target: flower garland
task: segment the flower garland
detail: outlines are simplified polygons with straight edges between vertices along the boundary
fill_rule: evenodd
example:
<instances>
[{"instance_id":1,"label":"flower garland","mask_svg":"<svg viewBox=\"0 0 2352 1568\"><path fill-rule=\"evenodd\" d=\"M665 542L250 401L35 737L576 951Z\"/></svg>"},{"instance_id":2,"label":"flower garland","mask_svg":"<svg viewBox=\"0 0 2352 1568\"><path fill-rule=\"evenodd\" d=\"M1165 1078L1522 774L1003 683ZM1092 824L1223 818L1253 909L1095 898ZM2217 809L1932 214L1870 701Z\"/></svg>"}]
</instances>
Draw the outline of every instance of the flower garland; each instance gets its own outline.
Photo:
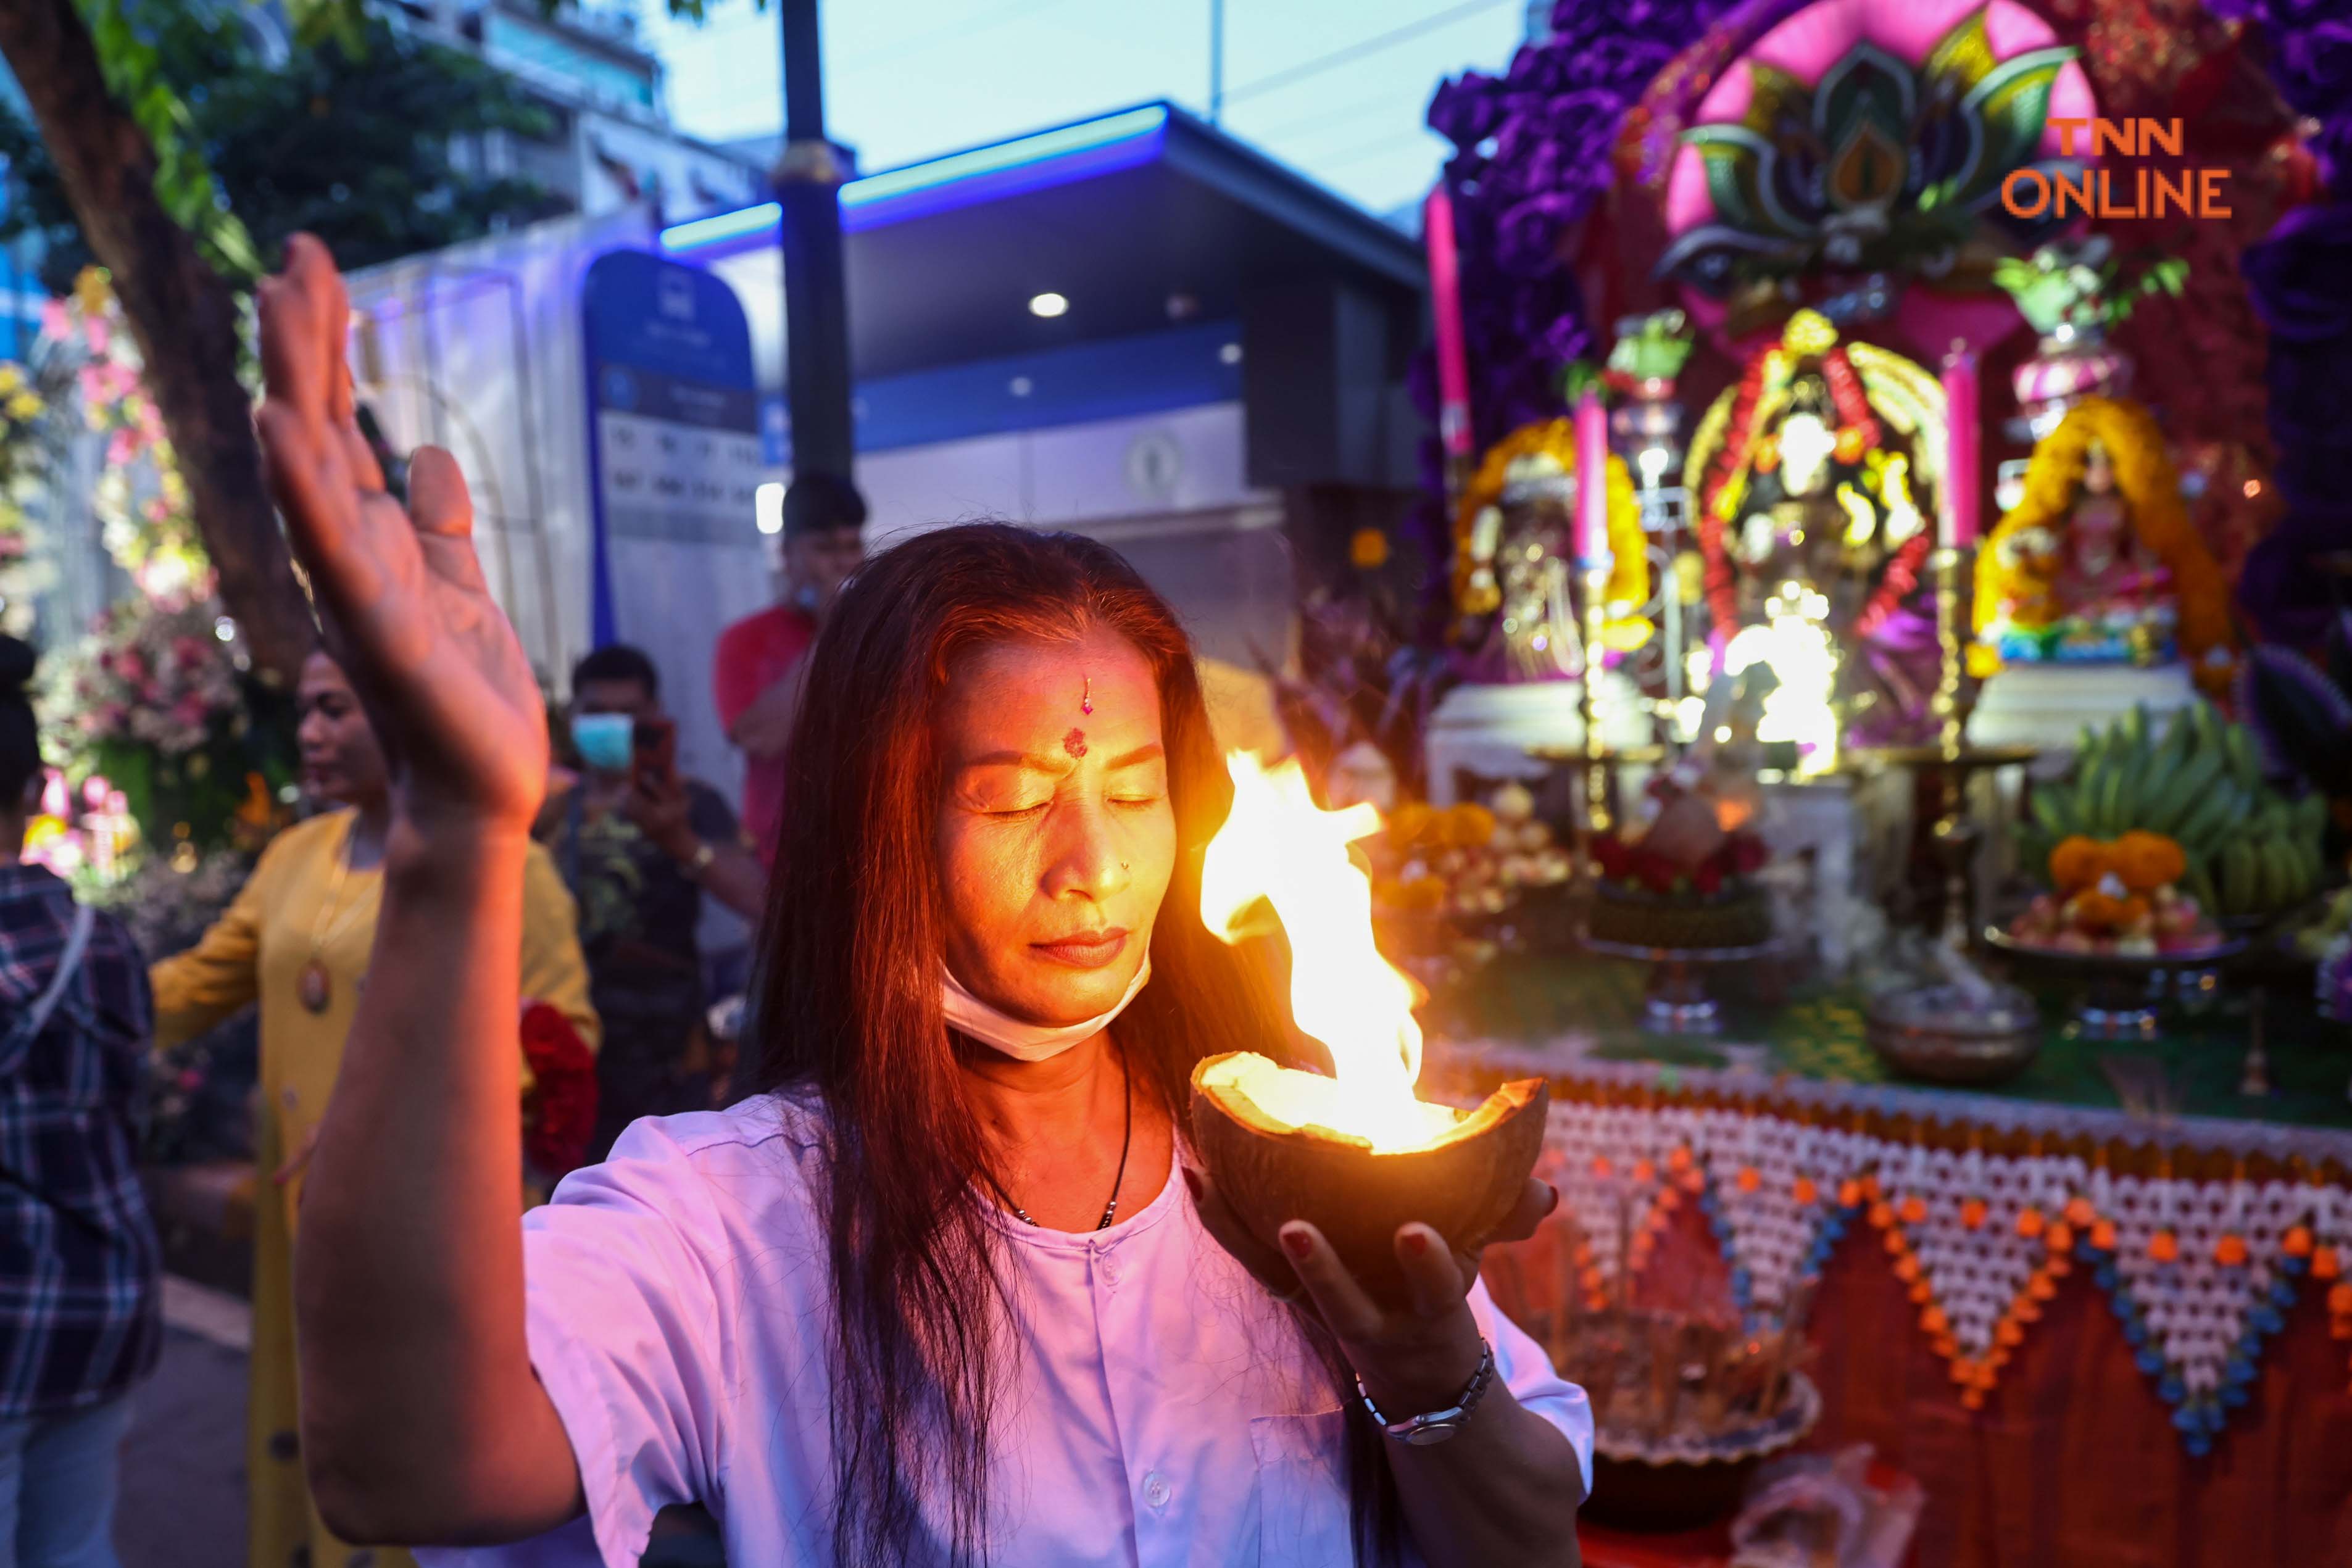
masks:
<instances>
[{"instance_id":1,"label":"flower garland","mask_svg":"<svg viewBox=\"0 0 2352 1568\"><path fill-rule=\"evenodd\" d=\"M2030 528L2063 529L2080 492L2091 445L2108 452L2136 538L2167 566L2179 610L2180 646L2200 683L2219 691L2230 679L2236 640L2230 621L2228 586L2181 500L2179 476L2167 453L2162 432L2147 408L2133 401L2089 397L2074 405L2057 427L2036 444L2029 464L2022 499L1995 525L1979 554L1976 570L1975 625L1981 634L2004 605L2022 596L2031 586L2019 568L2006 562L2008 542ZM2000 666L1997 652L1980 643L1970 651L1971 673L1985 676Z\"/></svg>"},{"instance_id":2,"label":"flower garland","mask_svg":"<svg viewBox=\"0 0 2352 1568\"><path fill-rule=\"evenodd\" d=\"M1782 340L1752 357L1738 383L1709 411L1693 442L1690 465L1698 471L1701 510L1698 531L1706 601L1717 628L1739 624L1736 576L1725 540L1725 530L1746 497L1748 476L1777 465L1777 448L1765 428L1782 412L1803 361L1814 361L1830 392L1837 419L1835 456L1843 463L1858 464L1884 448L1885 433L1853 356L1865 346L1841 346L1827 320L1808 310L1793 317ZM1853 632L1864 640L1875 634L1896 607L1916 589L1934 540L1931 532L1924 530L1899 545L1883 570L1879 584L1858 615ZM1881 355L1891 365L1898 356Z\"/></svg>"}]
</instances>

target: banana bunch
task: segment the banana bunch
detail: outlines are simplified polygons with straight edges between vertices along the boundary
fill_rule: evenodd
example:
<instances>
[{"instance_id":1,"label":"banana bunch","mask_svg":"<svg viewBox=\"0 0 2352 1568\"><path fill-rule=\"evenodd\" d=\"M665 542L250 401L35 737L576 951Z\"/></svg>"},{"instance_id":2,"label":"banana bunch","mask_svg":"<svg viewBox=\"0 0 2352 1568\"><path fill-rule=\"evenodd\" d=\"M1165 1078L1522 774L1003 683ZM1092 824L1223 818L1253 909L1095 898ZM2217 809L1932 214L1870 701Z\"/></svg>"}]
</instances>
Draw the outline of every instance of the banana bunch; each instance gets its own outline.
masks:
<instances>
[{"instance_id":1,"label":"banana bunch","mask_svg":"<svg viewBox=\"0 0 2352 1568\"><path fill-rule=\"evenodd\" d=\"M2131 830L2162 834L2179 843L2189 865L2181 885L2208 911L2227 915L2262 914L2292 906L2315 893L2325 873L2320 850L2326 806L2315 793L2292 802L2265 785L2254 737L2245 726L2224 719L2213 706L2200 701L2176 716L2158 738L2145 706L2137 706L2103 732L2083 728L2073 772L2066 780L2035 789L2023 846L2030 865L2045 864L2050 849L2072 835L2110 841Z\"/></svg>"},{"instance_id":2,"label":"banana bunch","mask_svg":"<svg viewBox=\"0 0 2352 1568\"><path fill-rule=\"evenodd\" d=\"M2326 820L2325 800L2315 792L2292 804L2272 796L2240 831L2227 838L2211 873L2220 894L2219 912L2224 915L2262 915L2298 906L2319 889L2325 872L2320 845Z\"/></svg>"}]
</instances>

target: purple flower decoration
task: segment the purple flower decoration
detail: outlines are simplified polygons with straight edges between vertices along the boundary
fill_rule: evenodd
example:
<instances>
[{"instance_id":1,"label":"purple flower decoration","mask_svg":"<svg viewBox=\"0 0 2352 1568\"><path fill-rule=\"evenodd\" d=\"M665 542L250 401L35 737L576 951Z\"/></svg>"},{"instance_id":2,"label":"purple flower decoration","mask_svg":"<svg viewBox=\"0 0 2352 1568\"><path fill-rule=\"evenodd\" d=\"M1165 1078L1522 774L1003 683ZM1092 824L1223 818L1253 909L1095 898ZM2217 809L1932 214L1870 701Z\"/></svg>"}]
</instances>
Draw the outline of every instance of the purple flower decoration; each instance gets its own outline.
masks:
<instances>
[{"instance_id":1,"label":"purple flower decoration","mask_svg":"<svg viewBox=\"0 0 2352 1568\"><path fill-rule=\"evenodd\" d=\"M2263 240L2247 248L2240 262L2256 308L2274 336L2304 342L2336 338L2352 329L2352 204L2331 203L2312 204L2289 213Z\"/></svg>"},{"instance_id":2,"label":"purple flower decoration","mask_svg":"<svg viewBox=\"0 0 2352 1568\"><path fill-rule=\"evenodd\" d=\"M2343 498L2344 432L2352 426L2352 0L2207 0L2215 15L2252 23L2268 34L2271 74L2290 107L2318 124L2310 138L2333 199L2293 211L2240 258L2253 304L2270 329L2268 419L2279 455L2277 479L2289 510L2248 556L2238 584L2238 601L2267 638L2291 643L2310 643L2336 610L2334 579L2313 569L2315 555L2352 550L2352 513Z\"/></svg>"},{"instance_id":3,"label":"purple flower decoration","mask_svg":"<svg viewBox=\"0 0 2352 1568\"><path fill-rule=\"evenodd\" d=\"M1428 108L1427 123L1458 148L1444 174L1454 201L1463 268L1465 333L1471 366L1475 440L1483 447L1525 423L1560 413L1558 377L1570 360L1591 353L1594 341L1581 294L1563 261L1560 243L1613 179L1612 154L1627 111L1675 55L1738 7L1731 0L1560 0L1552 9L1553 37L1520 49L1501 77L1474 71L1439 86ZM1433 382L1424 374L1412 379L1416 403L1433 413Z\"/></svg>"}]
</instances>

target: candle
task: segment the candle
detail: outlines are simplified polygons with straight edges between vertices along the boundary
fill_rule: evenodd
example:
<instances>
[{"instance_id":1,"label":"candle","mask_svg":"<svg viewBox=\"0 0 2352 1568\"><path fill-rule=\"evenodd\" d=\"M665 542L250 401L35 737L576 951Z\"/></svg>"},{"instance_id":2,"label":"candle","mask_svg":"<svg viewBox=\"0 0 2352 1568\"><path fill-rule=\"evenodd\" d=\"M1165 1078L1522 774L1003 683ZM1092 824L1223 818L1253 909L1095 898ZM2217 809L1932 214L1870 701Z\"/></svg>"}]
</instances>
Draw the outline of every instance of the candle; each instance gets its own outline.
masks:
<instances>
[{"instance_id":1,"label":"candle","mask_svg":"<svg viewBox=\"0 0 2352 1568\"><path fill-rule=\"evenodd\" d=\"M1607 429L1605 412L1597 390L1587 389L1575 409L1576 467L1577 487L1573 546L1578 563L1588 569L1608 565L1611 558L1608 521Z\"/></svg>"},{"instance_id":2,"label":"candle","mask_svg":"<svg viewBox=\"0 0 2352 1568\"><path fill-rule=\"evenodd\" d=\"M1947 402L1947 438L1940 500L1938 542L1947 549L1969 548L1977 541L1979 521L1981 457L1978 364L1965 342L1956 340L1943 364L1942 383Z\"/></svg>"},{"instance_id":3,"label":"candle","mask_svg":"<svg viewBox=\"0 0 2352 1568\"><path fill-rule=\"evenodd\" d=\"M1472 450L1468 370L1461 309L1459 261L1452 204L1443 182L1431 191L1424 206L1424 237L1431 284L1440 402L1439 423L1442 444L1449 456L1467 459Z\"/></svg>"}]
</instances>

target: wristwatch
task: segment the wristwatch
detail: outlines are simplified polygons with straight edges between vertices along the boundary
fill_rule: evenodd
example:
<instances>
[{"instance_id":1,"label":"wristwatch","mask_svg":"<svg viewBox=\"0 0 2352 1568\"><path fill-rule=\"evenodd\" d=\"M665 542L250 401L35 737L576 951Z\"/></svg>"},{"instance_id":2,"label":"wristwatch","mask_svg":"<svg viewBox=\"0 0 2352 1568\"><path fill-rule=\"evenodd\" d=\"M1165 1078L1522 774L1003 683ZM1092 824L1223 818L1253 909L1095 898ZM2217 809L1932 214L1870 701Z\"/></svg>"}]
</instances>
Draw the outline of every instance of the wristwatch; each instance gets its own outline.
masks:
<instances>
[{"instance_id":1,"label":"wristwatch","mask_svg":"<svg viewBox=\"0 0 2352 1568\"><path fill-rule=\"evenodd\" d=\"M689 879L699 882L717 859L715 848L707 840L698 842L693 853L685 862L684 870Z\"/></svg>"},{"instance_id":2,"label":"wristwatch","mask_svg":"<svg viewBox=\"0 0 2352 1568\"><path fill-rule=\"evenodd\" d=\"M1495 1364L1491 1344L1482 1338L1481 1360L1462 1394L1451 1406L1400 1421L1391 1421L1380 1409L1358 1376L1356 1388L1372 1419L1389 1437L1410 1446L1430 1446L1451 1439L1466 1427L1492 1381Z\"/></svg>"}]
</instances>

